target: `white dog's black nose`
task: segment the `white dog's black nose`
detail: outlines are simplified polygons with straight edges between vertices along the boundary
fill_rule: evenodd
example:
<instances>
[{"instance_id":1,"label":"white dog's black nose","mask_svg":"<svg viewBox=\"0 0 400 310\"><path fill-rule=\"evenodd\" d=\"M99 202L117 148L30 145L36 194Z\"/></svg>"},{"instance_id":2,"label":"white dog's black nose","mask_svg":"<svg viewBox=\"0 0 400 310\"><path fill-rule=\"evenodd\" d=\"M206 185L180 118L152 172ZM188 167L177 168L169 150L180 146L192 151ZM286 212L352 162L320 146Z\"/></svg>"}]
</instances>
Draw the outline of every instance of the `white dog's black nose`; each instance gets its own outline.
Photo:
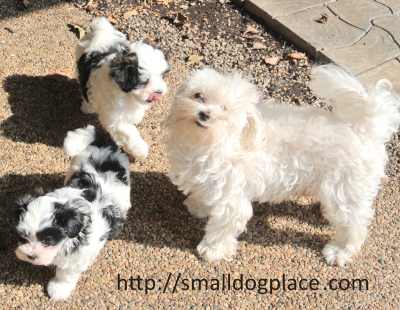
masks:
<instances>
[{"instance_id":1,"label":"white dog's black nose","mask_svg":"<svg viewBox=\"0 0 400 310\"><path fill-rule=\"evenodd\" d=\"M27 255L27 258L31 260L34 260L38 257L35 255Z\"/></svg>"},{"instance_id":2,"label":"white dog's black nose","mask_svg":"<svg viewBox=\"0 0 400 310\"><path fill-rule=\"evenodd\" d=\"M198 113L198 116L201 121L207 121L210 117L210 116L208 112L206 112L202 111Z\"/></svg>"}]
</instances>

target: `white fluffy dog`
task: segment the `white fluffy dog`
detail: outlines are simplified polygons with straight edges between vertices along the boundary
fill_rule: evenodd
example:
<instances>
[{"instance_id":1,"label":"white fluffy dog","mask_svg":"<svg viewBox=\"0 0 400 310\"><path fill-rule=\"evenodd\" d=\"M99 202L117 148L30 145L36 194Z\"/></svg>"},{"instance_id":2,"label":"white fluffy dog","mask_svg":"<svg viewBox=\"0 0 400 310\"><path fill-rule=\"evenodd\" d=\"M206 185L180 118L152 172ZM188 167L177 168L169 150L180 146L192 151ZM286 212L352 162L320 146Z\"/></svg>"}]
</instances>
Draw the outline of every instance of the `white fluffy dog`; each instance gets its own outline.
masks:
<instances>
[{"instance_id":1,"label":"white fluffy dog","mask_svg":"<svg viewBox=\"0 0 400 310\"><path fill-rule=\"evenodd\" d=\"M19 244L16 250L16 256L22 260L37 265L56 265L56 276L48 283L47 290L50 297L55 300L62 300L68 298L78 282L81 273L89 268L108 239L114 238L121 230L131 204L130 199L129 162L127 155L121 152L111 139L99 131L95 131L93 125L88 127L69 132L64 143L64 147L67 154L72 157L72 162L65 186L52 192L36 197L27 195L18 201L19 215L17 230L20 240Z\"/></svg>"},{"instance_id":2,"label":"white fluffy dog","mask_svg":"<svg viewBox=\"0 0 400 310\"><path fill-rule=\"evenodd\" d=\"M245 230L247 221L252 217L252 201L277 203L304 195L314 196L321 201L322 213L336 229L335 237L323 248L323 254L329 264L345 265L361 247L367 236L367 229L374 213L372 205L379 189L387 158L385 144L400 125L400 99L392 92L390 81L380 79L369 93L352 75L333 65L326 65L313 69L311 86L316 94L327 99L334 108L333 112L307 107L298 107L262 102L256 87L236 74L223 75L211 69L205 69L195 72L179 90L166 122L167 131L166 140L168 158L171 166L169 175L173 183L188 196L184 203L191 214L197 217L208 217L205 235L197 249L200 255L209 261L232 258L237 248L237 237Z\"/></svg>"},{"instance_id":3,"label":"white fluffy dog","mask_svg":"<svg viewBox=\"0 0 400 310\"><path fill-rule=\"evenodd\" d=\"M160 99L167 92L167 86L162 77L169 71L169 66L162 51L140 41L132 43L128 41L125 35L115 29L104 17L93 19L89 31L80 41L77 48L77 67L83 100L81 110L85 113L97 113L101 124L111 135L118 145L135 158L142 159L147 158L149 147L143 139L135 125L140 123L151 103Z\"/></svg>"}]
</instances>

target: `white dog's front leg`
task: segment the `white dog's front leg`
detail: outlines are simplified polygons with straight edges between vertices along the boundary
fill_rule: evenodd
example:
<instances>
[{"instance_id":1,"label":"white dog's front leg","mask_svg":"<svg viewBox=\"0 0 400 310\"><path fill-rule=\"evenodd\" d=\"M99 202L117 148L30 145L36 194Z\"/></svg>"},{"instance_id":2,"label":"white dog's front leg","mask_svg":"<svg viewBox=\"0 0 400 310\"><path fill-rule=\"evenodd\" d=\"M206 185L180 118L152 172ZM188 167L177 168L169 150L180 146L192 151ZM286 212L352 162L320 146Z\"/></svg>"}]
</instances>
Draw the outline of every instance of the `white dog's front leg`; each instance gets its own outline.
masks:
<instances>
[{"instance_id":1,"label":"white dog's front leg","mask_svg":"<svg viewBox=\"0 0 400 310\"><path fill-rule=\"evenodd\" d=\"M141 160L145 159L148 155L149 150L149 146L147 144L143 139L140 134L137 128L133 125L126 123L119 124L115 129L108 130L115 140L123 149L134 157Z\"/></svg>"},{"instance_id":2,"label":"white dog's front leg","mask_svg":"<svg viewBox=\"0 0 400 310\"><path fill-rule=\"evenodd\" d=\"M47 287L47 291L50 298L54 300L64 300L68 298L71 294L75 287L78 281L80 276L80 272L78 272L56 268L56 276L50 280Z\"/></svg>"},{"instance_id":3,"label":"white dog's front leg","mask_svg":"<svg viewBox=\"0 0 400 310\"><path fill-rule=\"evenodd\" d=\"M245 231L247 222L252 216L252 206L249 201L239 200L234 204L228 204L224 206L217 206L212 209L210 213L210 217L206 227L206 233L203 239L198 246L197 250L200 255L208 261L212 262L224 259L229 261L235 255L238 243L237 238L241 233Z\"/></svg>"}]
</instances>

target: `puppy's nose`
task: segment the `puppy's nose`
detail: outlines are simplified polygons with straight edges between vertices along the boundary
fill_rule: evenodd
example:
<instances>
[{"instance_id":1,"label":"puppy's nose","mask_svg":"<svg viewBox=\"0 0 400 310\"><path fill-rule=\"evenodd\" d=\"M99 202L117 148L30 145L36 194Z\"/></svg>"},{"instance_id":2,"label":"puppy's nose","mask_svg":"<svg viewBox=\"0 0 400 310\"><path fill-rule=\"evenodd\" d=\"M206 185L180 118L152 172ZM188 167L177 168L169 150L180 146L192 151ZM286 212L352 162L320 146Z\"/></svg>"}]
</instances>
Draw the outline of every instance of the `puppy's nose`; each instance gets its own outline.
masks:
<instances>
[{"instance_id":1,"label":"puppy's nose","mask_svg":"<svg viewBox=\"0 0 400 310\"><path fill-rule=\"evenodd\" d=\"M154 93L162 95L161 94L164 92L161 90L155 90Z\"/></svg>"},{"instance_id":2,"label":"puppy's nose","mask_svg":"<svg viewBox=\"0 0 400 310\"><path fill-rule=\"evenodd\" d=\"M31 260L34 260L38 257L35 255L27 255L27 258Z\"/></svg>"},{"instance_id":3,"label":"puppy's nose","mask_svg":"<svg viewBox=\"0 0 400 310\"><path fill-rule=\"evenodd\" d=\"M202 111L198 113L198 116L201 121L207 121L210 117L210 116L208 112L206 112Z\"/></svg>"}]
</instances>

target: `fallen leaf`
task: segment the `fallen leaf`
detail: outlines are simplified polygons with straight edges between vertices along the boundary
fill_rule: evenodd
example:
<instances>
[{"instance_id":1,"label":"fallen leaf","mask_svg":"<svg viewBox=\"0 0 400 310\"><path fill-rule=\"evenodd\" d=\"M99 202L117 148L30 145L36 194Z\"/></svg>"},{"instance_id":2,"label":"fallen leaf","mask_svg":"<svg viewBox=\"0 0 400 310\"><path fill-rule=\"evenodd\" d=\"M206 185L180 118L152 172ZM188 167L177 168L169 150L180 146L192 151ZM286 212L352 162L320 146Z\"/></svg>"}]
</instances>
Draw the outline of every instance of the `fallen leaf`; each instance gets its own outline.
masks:
<instances>
[{"instance_id":1,"label":"fallen leaf","mask_svg":"<svg viewBox=\"0 0 400 310\"><path fill-rule=\"evenodd\" d=\"M186 16L179 12L180 13L172 13L174 14L164 16L163 18L168 20L169 22L178 27L180 27L184 26L188 19Z\"/></svg>"},{"instance_id":2,"label":"fallen leaf","mask_svg":"<svg viewBox=\"0 0 400 310\"><path fill-rule=\"evenodd\" d=\"M75 35L78 39L82 39L83 38L85 34L85 30L82 26L75 24L67 24L68 27L70 32L74 33Z\"/></svg>"},{"instance_id":3,"label":"fallen leaf","mask_svg":"<svg viewBox=\"0 0 400 310\"><path fill-rule=\"evenodd\" d=\"M264 62L269 65L277 65L281 59L279 56L268 57L268 56L264 58Z\"/></svg>"},{"instance_id":4,"label":"fallen leaf","mask_svg":"<svg viewBox=\"0 0 400 310\"><path fill-rule=\"evenodd\" d=\"M307 59L307 57L304 53L298 52L295 52L288 54L288 57L292 59L298 60L303 59Z\"/></svg>"},{"instance_id":5,"label":"fallen leaf","mask_svg":"<svg viewBox=\"0 0 400 310\"><path fill-rule=\"evenodd\" d=\"M251 25L247 25L246 29L244 33L244 35L251 34L258 34L259 32L259 30L253 26Z\"/></svg>"},{"instance_id":6,"label":"fallen leaf","mask_svg":"<svg viewBox=\"0 0 400 310\"><path fill-rule=\"evenodd\" d=\"M95 9L96 5L95 6L94 0L90 0L86 3L85 8L87 11L91 11L91 10Z\"/></svg>"},{"instance_id":7,"label":"fallen leaf","mask_svg":"<svg viewBox=\"0 0 400 310\"><path fill-rule=\"evenodd\" d=\"M112 24L114 25L117 24L117 19L112 15L108 15L110 16L107 16L108 21Z\"/></svg>"},{"instance_id":8,"label":"fallen leaf","mask_svg":"<svg viewBox=\"0 0 400 310\"><path fill-rule=\"evenodd\" d=\"M266 49L267 47L264 43L257 41L255 43L254 41L253 48L254 49L259 49L257 50L262 49Z\"/></svg>"},{"instance_id":9,"label":"fallen leaf","mask_svg":"<svg viewBox=\"0 0 400 310\"><path fill-rule=\"evenodd\" d=\"M139 13L137 9L135 8L136 9L132 9L124 13L123 16L125 19L129 19L130 17L138 15L138 13Z\"/></svg>"},{"instance_id":10,"label":"fallen leaf","mask_svg":"<svg viewBox=\"0 0 400 310\"><path fill-rule=\"evenodd\" d=\"M169 6L173 0L157 0L156 2L159 4Z\"/></svg>"},{"instance_id":11,"label":"fallen leaf","mask_svg":"<svg viewBox=\"0 0 400 310\"><path fill-rule=\"evenodd\" d=\"M323 24L326 24L328 20L328 15L325 13L324 13L318 18L313 20L315 21L315 22Z\"/></svg>"},{"instance_id":12,"label":"fallen leaf","mask_svg":"<svg viewBox=\"0 0 400 310\"><path fill-rule=\"evenodd\" d=\"M199 55L193 54L189 56L186 61L188 65L194 65L199 64L204 57Z\"/></svg>"}]
</instances>

